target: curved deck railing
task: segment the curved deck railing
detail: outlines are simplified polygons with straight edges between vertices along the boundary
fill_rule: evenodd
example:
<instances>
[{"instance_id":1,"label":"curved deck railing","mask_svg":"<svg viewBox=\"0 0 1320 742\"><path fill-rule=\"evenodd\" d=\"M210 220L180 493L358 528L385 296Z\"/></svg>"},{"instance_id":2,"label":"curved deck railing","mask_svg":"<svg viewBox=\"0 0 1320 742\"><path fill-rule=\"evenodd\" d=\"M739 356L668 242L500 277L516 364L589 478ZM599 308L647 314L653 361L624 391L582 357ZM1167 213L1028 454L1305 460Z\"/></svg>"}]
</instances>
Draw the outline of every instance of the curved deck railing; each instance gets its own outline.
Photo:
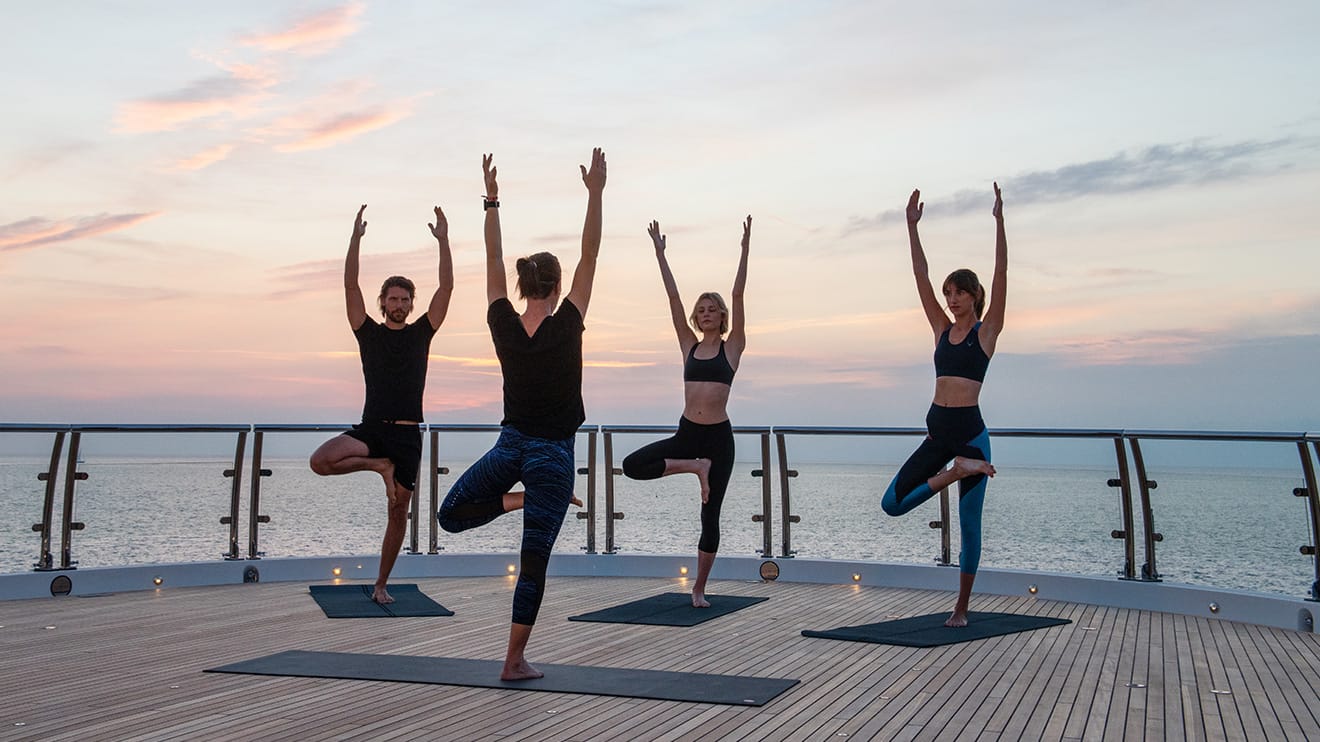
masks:
<instances>
[{"instance_id":1,"label":"curved deck railing","mask_svg":"<svg viewBox=\"0 0 1320 742\"><path fill-rule=\"evenodd\" d=\"M74 518L77 484L88 476L78 470L81 437L87 434L169 433L226 433L236 436L231 467L221 473L230 480L228 510L220 523L228 527L228 547L222 556L226 560L261 559L260 527L270 520L261 511L262 479L272 473L261 465L266 434L343 432L351 427L345 424L301 424L201 425L0 423L0 433L53 435L48 467L36 477L45 484L40 521L31 528L40 535L35 571L76 570L72 534L86 527ZM1116 475L1106 483L1118 492L1117 505L1121 527L1112 531L1110 537L1123 541L1124 560L1118 579L1149 582L1161 581L1156 554L1163 536L1157 529L1151 494L1159 484L1148 477L1142 441L1258 442L1295 446L1304 484L1291 494L1306 500L1304 511L1311 543L1299 546L1300 553L1311 557L1313 577L1307 600L1320 601L1320 497L1316 461L1320 456L1320 433L1094 429L1007 428L990 430L993 438L1087 439L1112 441ZM751 475L761 479L761 511L752 517L761 527L761 556L774 557L772 506L775 482L780 495L779 558L793 558L793 525L801 521L794 513L791 480L799 474L790 464L789 437L924 436L925 428L903 427L754 426L733 428L736 436L755 436L759 439L760 465ZM585 552L616 554L615 521L625 517L616 502L614 480L622 471L615 467L614 438L621 435L664 435L673 432L673 426L629 425L584 426L578 433L587 439L587 466L578 471L587 478L585 509L576 516L586 521ZM430 514L439 509L439 476L450 470L441 464L441 435L499 432L499 425L425 425L429 452L427 487ZM939 534L939 564L952 564L949 492L939 492L939 519L929 523ZM412 502L406 551L421 554L420 486ZM245 464L248 472L246 555L239 546ZM427 517L428 554L440 554L436 519ZM64 469L61 518L57 525L54 515L61 464ZM597 549L597 520L604 519L604 549ZM604 479L604 508L598 507L598 482ZM1141 545L1143 562L1137 567L1137 544ZM54 543L57 528L59 544L57 561ZM598 448L605 459L599 464Z\"/></svg>"}]
</instances>

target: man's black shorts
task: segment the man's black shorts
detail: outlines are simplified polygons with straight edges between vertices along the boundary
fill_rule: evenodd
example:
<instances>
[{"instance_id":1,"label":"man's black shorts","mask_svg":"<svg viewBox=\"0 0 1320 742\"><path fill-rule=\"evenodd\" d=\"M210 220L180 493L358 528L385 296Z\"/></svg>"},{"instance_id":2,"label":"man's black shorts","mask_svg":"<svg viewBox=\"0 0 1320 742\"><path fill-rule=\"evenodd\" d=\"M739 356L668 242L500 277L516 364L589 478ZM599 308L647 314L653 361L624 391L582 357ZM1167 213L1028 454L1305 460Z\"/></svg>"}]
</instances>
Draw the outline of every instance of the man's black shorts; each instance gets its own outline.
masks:
<instances>
[{"instance_id":1,"label":"man's black shorts","mask_svg":"<svg viewBox=\"0 0 1320 742\"><path fill-rule=\"evenodd\" d=\"M356 425L344 434L365 443L368 447L368 456L372 458L387 458L394 464L394 478L397 483L410 491L415 491L422 449L422 436L418 425L397 424L380 422L365 422Z\"/></svg>"}]
</instances>

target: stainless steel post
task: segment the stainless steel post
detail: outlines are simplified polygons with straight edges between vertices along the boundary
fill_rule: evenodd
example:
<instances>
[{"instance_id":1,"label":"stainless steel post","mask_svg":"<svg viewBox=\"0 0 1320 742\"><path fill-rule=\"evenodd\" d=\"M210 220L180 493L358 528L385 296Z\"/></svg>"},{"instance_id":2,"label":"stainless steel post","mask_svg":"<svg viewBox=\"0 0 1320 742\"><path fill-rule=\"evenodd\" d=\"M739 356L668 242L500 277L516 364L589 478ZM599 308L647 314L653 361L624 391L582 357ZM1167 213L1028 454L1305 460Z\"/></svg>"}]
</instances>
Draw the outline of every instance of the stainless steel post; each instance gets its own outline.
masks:
<instances>
[{"instance_id":1,"label":"stainless steel post","mask_svg":"<svg viewBox=\"0 0 1320 742\"><path fill-rule=\"evenodd\" d=\"M1136 579L1135 566L1135 544L1134 523L1130 477L1126 449L1121 436L1113 439L1117 461L1119 478L1107 480L1110 487L1120 487L1121 530L1111 531L1111 538L1123 538L1125 559L1123 568L1120 574L1121 579L1131 580Z\"/></svg>"},{"instance_id":2,"label":"stainless steel post","mask_svg":"<svg viewBox=\"0 0 1320 742\"><path fill-rule=\"evenodd\" d=\"M775 433L779 467L779 476L781 496L781 547L780 558L791 558L796 555L796 551L792 549L791 524L800 522L800 517L792 514L790 488L789 479L798 475L798 471L788 468L786 448L786 438L784 433Z\"/></svg>"},{"instance_id":3,"label":"stainless steel post","mask_svg":"<svg viewBox=\"0 0 1320 742\"><path fill-rule=\"evenodd\" d=\"M38 561L34 566L36 571L48 571L53 569L53 557L51 551L51 537L53 522L53 505L61 454L63 450L66 432L60 431L56 433L47 470L38 474L38 481L45 481L45 492L43 502L41 522L33 525L33 530L40 532L40 549Z\"/></svg>"},{"instance_id":4,"label":"stainless steel post","mask_svg":"<svg viewBox=\"0 0 1320 742\"><path fill-rule=\"evenodd\" d=\"M239 431L237 438L233 467L224 471L223 475L231 479L231 494L229 515L221 518L221 523L229 525L229 546L227 552L221 556L227 560L240 560L239 533L239 516L241 499L242 479L242 470L247 438L247 431Z\"/></svg>"},{"instance_id":5,"label":"stainless steel post","mask_svg":"<svg viewBox=\"0 0 1320 742\"><path fill-rule=\"evenodd\" d=\"M1145 561L1141 568L1140 579L1147 581L1160 581L1160 575L1157 568L1155 543L1162 541L1162 534L1155 531L1153 511L1150 498L1150 491L1158 486L1156 481L1148 480L1138 439L1132 436L1129 441L1133 456L1142 508Z\"/></svg>"},{"instance_id":6,"label":"stainless steel post","mask_svg":"<svg viewBox=\"0 0 1320 742\"><path fill-rule=\"evenodd\" d=\"M1317 486L1317 476L1314 464L1306 448L1305 442L1298 442L1298 450L1301 458L1306 487L1307 506L1311 530L1311 543L1309 551L1313 561L1313 582L1311 586L1309 600L1320 601L1320 493ZM1314 441L1314 446L1317 457L1320 457L1320 441ZM1309 550L1303 545L1301 553L1306 554Z\"/></svg>"}]
</instances>

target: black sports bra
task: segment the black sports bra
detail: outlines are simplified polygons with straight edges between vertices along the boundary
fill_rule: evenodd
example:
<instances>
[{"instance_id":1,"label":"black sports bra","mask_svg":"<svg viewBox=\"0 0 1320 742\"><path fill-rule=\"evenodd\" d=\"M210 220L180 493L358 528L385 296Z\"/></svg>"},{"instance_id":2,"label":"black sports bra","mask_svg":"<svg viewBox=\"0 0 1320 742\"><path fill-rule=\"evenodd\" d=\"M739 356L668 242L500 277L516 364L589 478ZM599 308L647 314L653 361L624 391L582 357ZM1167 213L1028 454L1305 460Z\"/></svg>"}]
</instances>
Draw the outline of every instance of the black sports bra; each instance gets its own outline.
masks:
<instances>
[{"instance_id":1,"label":"black sports bra","mask_svg":"<svg viewBox=\"0 0 1320 742\"><path fill-rule=\"evenodd\" d=\"M724 344L722 340L717 355L709 359L699 359L695 357L695 350L701 343L694 344L690 350L684 365L684 382L714 382L731 386L735 373L725 354Z\"/></svg>"},{"instance_id":2,"label":"black sports bra","mask_svg":"<svg viewBox=\"0 0 1320 742\"><path fill-rule=\"evenodd\" d=\"M978 331L981 323L977 322L969 332L966 338L956 346L949 341L950 326L941 336L934 353L934 363L937 377L951 376L965 378L979 382L983 382L990 360L979 343Z\"/></svg>"}]
</instances>

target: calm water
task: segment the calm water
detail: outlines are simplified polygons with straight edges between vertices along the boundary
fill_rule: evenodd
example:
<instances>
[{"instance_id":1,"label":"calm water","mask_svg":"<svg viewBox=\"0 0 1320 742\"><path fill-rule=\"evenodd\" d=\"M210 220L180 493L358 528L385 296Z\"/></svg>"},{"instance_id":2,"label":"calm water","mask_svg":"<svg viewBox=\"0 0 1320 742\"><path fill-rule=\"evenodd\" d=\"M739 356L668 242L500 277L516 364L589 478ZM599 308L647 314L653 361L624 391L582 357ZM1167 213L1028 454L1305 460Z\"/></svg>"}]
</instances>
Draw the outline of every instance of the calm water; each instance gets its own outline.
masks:
<instances>
[{"instance_id":1,"label":"calm water","mask_svg":"<svg viewBox=\"0 0 1320 742\"><path fill-rule=\"evenodd\" d=\"M1157 529L1165 536L1157 551L1158 568L1166 580L1305 596L1311 583L1314 563L1298 549L1311 541L1304 501L1291 493L1301 482L1300 471L1187 469L1150 472L1160 483L1153 496ZM82 567L218 559L228 546L228 528L219 521L228 511L230 483L221 473L230 464L224 460L148 461L93 456L79 467L90 476L78 484L75 516L87 529L73 533L73 556ZM1113 576L1123 566L1122 542L1109 536L1120 524L1118 491L1106 486L1112 467L1036 468L1003 466L987 491L982 566ZM897 469L895 465L804 464L790 483L794 512L802 521L792 527L793 547L799 556L930 563L939 553L939 533L926 524L939 516L935 499L903 518L889 518L879 509L878 496ZM262 526L260 545L268 557L377 553L385 515L383 488L374 473L322 478L311 473L303 458L266 461L274 475L262 481L262 510L272 521ZM618 507L626 516L616 523L616 545L621 552L689 553L695 550L699 500L693 477L681 476L648 483L615 478ZM39 535L30 528L39 521L44 485L35 478L46 462L36 458L0 460L0 573L31 570L39 550ZM761 507L761 480L750 476L755 463L738 464L723 509L722 554L750 555L761 547L761 526L751 520ZM440 533L440 545L448 552L508 551L516 547L522 518L512 513L482 529L458 535ZM560 552L583 551L587 526L570 513L555 549ZM772 497L773 547L780 550L780 495L776 479ZM247 482L245 476L240 534L242 554L247 544ZM56 531L52 544L58 562L61 482L56 505ZM604 550L604 521L598 516L597 549ZM430 521L423 517L420 543L425 551ZM442 497L456 475L441 476ZM585 498L585 477L579 477L577 493ZM957 560L956 525L951 549ZM1138 544L1137 565L1145 559ZM605 507L600 486L598 508Z\"/></svg>"}]
</instances>

